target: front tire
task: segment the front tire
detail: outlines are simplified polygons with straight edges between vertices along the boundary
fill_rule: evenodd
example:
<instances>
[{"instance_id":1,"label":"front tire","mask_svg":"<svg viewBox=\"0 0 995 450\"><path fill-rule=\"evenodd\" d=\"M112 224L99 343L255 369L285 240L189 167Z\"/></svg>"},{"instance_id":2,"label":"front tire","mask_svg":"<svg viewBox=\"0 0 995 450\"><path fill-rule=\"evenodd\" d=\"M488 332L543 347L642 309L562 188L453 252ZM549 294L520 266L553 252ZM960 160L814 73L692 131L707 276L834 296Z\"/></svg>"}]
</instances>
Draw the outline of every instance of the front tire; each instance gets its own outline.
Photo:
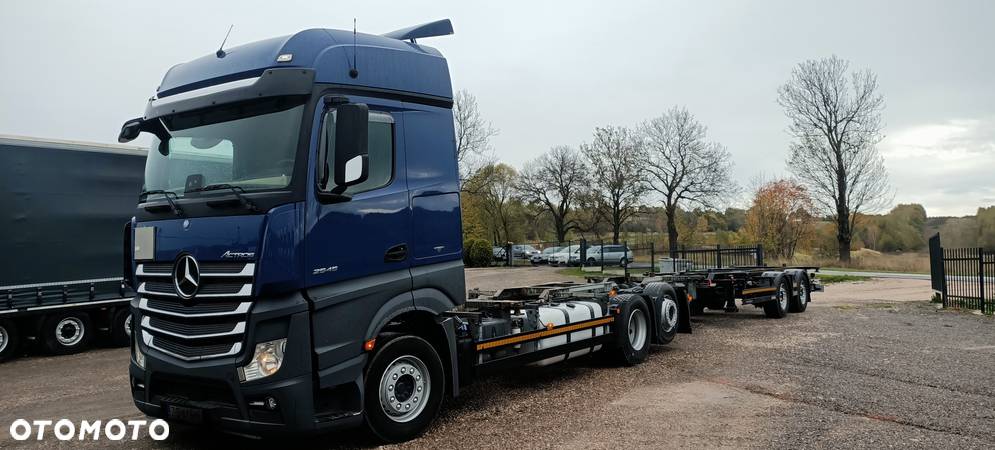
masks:
<instances>
[{"instance_id":1,"label":"front tire","mask_svg":"<svg viewBox=\"0 0 995 450\"><path fill-rule=\"evenodd\" d=\"M0 363L14 357L18 351L20 340L19 332L14 322L6 320L0 320Z\"/></svg>"},{"instance_id":2,"label":"front tire","mask_svg":"<svg viewBox=\"0 0 995 450\"><path fill-rule=\"evenodd\" d=\"M92 329L89 315L83 312L65 312L50 316L45 320L42 330L42 341L45 348L50 354L59 355L65 355L77 353L87 348L92 336Z\"/></svg>"},{"instance_id":3,"label":"front tire","mask_svg":"<svg viewBox=\"0 0 995 450\"><path fill-rule=\"evenodd\" d=\"M393 443L406 441L415 438L424 432L438 413L445 393L445 376L441 360L435 349L425 340L416 336L402 336L389 341L375 353L366 372L365 391L365 417L367 426L373 434L384 441Z\"/></svg>"},{"instance_id":4,"label":"front tire","mask_svg":"<svg viewBox=\"0 0 995 450\"><path fill-rule=\"evenodd\" d=\"M791 297L790 288L787 282L783 276L775 285L775 296L774 300L768 301L762 305L766 316L770 318L782 318L787 315L789 303Z\"/></svg>"}]
</instances>

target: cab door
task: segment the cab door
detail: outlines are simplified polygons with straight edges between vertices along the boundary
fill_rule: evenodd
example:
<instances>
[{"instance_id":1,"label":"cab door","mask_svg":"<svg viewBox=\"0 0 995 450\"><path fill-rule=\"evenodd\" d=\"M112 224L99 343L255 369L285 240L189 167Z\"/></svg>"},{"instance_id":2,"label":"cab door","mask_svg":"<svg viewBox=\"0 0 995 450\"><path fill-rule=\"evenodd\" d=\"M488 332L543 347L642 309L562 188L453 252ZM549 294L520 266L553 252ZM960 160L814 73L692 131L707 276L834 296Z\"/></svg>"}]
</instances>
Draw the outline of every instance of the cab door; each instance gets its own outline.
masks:
<instances>
[{"instance_id":1,"label":"cab door","mask_svg":"<svg viewBox=\"0 0 995 450\"><path fill-rule=\"evenodd\" d=\"M410 238L410 213L406 175L403 131L404 125L399 102L349 96L349 102L368 104L369 108L368 179L341 192L352 199L347 201L321 202L316 193L321 189L332 190L334 182L330 180L323 187L311 169L310 177L314 179L308 188L305 224L305 262L307 294L314 306L312 337L321 368L361 354L363 338L376 313L387 303L394 302L406 307L412 305L410 267L408 249ZM319 155L324 154L331 174L334 155L335 110L316 111L317 135L312 141L311 168L317 167ZM326 146L323 152L317 151L320 146Z\"/></svg>"}]
</instances>

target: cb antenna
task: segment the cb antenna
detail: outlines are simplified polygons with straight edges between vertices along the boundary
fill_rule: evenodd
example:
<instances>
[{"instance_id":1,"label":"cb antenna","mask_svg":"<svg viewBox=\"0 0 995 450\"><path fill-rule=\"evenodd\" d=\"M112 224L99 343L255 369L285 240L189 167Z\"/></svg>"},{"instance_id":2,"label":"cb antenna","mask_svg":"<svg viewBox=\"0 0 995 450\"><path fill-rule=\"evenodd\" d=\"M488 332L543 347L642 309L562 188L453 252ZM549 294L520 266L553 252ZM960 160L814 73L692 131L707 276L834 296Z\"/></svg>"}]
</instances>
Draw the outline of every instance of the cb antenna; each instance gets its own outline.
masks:
<instances>
[{"instance_id":1,"label":"cb antenna","mask_svg":"<svg viewBox=\"0 0 995 450\"><path fill-rule=\"evenodd\" d=\"M233 24L231 24L227 33L224 39L216 53L217 58L222 58L226 56L226 53L223 49L224 46L228 38L229 37L233 27Z\"/></svg>"},{"instance_id":2,"label":"cb antenna","mask_svg":"<svg viewBox=\"0 0 995 450\"><path fill-rule=\"evenodd\" d=\"M357 78L359 73L357 63L357 44L356 46L357 33L356 18L354 18L353 43L353 56L352 67L350 68L349 75L352 78Z\"/></svg>"}]
</instances>

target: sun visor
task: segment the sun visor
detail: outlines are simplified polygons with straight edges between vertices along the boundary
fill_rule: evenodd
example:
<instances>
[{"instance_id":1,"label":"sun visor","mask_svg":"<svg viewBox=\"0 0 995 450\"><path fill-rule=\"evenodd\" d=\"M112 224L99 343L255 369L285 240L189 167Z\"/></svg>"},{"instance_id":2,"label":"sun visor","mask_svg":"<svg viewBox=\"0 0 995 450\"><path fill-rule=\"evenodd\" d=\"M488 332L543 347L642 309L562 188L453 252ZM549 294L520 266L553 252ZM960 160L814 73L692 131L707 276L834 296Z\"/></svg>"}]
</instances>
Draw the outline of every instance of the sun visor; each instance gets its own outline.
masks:
<instances>
[{"instance_id":1,"label":"sun visor","mask_svg":"<svg viewBox=\"0 0 995 450\"><path fill-rule=\"evenodd\" d=\"M315 76L314 69L290 68L265 69L258 77L246 78L182 92L161 98L150 98L144 117L146 120L183 112L192 111L213 106L267 97L294 95L308 95L313 88Z\"/></svg>"}]
</instances>

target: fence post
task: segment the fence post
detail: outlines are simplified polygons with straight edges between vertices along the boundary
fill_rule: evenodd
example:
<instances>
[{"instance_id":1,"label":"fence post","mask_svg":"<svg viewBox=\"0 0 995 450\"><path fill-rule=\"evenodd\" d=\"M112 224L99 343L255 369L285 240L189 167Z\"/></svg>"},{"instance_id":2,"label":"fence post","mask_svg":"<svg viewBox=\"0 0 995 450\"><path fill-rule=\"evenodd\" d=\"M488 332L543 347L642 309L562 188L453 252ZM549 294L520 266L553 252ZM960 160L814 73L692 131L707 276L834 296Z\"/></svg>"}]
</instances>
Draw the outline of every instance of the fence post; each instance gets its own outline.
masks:
<instances>
[{"instance_id":1,"label":"fence post","mask_svg":"<svg viewBox=\"0 0 995 450\"><path fill-rule=\"evenodd\" d=\"M628 275L629 277L628 268L629 263L628 256L628 248L627 241L623 241L623 246L625 263L623 266L624 271L623 272L627 283L628 281ZM602 255L605 253L602 249Z\"/></svg>"},{"instance_id":2,"label":"fence post","mask_svg":"<svg viewBox=\"0 0 995 450\"><path fill-rule=\"evenodd\" d=\"M984 256L984 249L979 247L978 250L978 258L979 280L979 288L980 308L983 314L987 312L986 309L985 286Z\"/></svg>"},{"instance_id":3,"label":"fence post","mask_svg":"<svg viewBox=\"0 0 995 450\"><path fill-rule=\"evenodd\" d=\"M650 242L650 263L651 261L650 273L655 273L655 250L653 242Z\"/></svg>"},{"instance_id":4,"label":"fence post","mask_svg":"<svg viewBox=\"0 0 995 450\"><path fill-rule=\"evenodd\" d=\"M758 244L756 247L757 266L760 267L764 266L764 254L762 245Z\"/></svg>"},{"instance_id":5,"label":"fence post","mask_svg":"<svg viewBox=\"0 0 995 450\"><path fill-rule=\"evenodd\" d=\"M600 273L604 273L605 269L604 260L604 256L605 250L604 245L604 241L602 238L601 242L600 253Z\"/></svg>"},{"instance_id":6,"label":"fence post","mask_svg":"<svg viewBox=\"0 0 995 450\"><path fill-rule=\"evenodd\" d=\"M721 246L718 244L716 244L716 268L722 268L722 261Z\"/></svg>"}]
</instances>

